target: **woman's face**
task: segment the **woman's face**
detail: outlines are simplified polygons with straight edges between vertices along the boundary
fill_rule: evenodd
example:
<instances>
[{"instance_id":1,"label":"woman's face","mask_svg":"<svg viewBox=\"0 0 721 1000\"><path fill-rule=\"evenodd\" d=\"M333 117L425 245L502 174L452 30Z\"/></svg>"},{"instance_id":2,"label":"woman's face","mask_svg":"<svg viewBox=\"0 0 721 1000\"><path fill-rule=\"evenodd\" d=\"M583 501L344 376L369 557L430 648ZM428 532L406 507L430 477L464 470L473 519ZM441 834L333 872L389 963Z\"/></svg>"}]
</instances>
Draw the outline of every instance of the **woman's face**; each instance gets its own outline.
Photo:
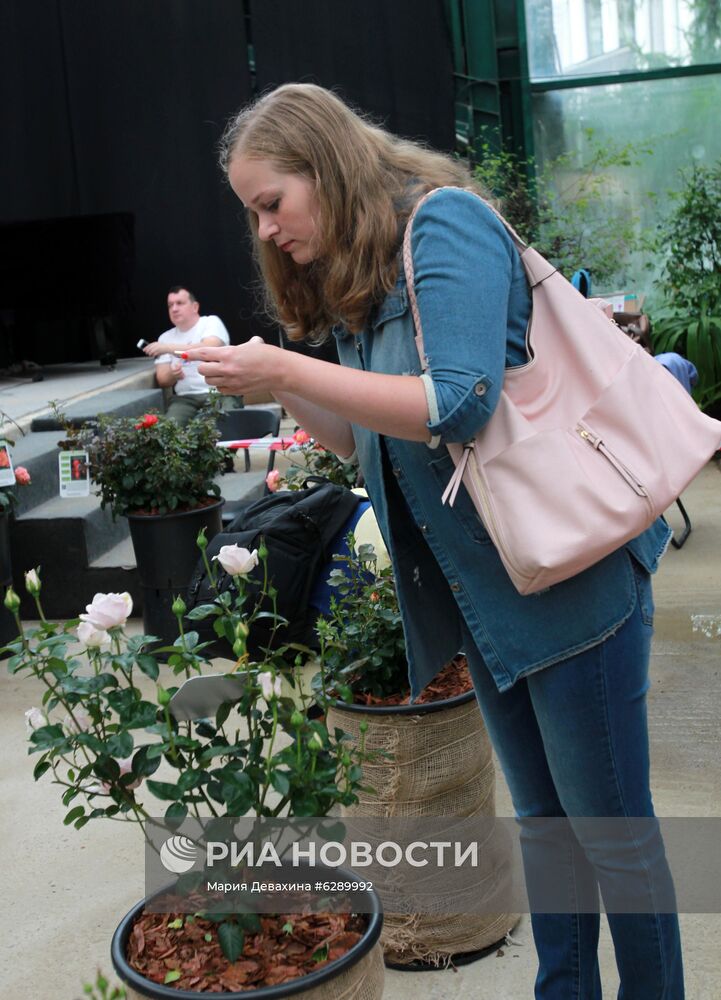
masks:
<instances>
[{"instance_id":1,"label":"woman's face","mask_svg":"<svg viewBox=\"0 0 721 1000\"><path fill-rule=\"evenodd\" d=\"M317 256L317 221L319 217L318 201L312 182L301 175L281 172L268 160L237 156L231 160L228 170L229 182L234 192L244 205L256 214L258 222L258 237L264 241L272 240L281 251L289 254L296 264L307 264Z\"/></svg>"}]
</instances>

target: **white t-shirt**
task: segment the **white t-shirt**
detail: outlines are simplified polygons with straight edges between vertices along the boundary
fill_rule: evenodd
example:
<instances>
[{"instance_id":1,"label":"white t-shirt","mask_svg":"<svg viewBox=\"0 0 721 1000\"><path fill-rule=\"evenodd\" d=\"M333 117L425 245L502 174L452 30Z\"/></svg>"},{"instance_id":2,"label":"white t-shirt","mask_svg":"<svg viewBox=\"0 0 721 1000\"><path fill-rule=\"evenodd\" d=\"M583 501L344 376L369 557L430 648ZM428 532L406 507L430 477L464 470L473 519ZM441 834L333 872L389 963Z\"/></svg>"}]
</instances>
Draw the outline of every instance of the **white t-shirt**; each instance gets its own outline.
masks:
<instances>
[{"instance_id":1,"label":"white t-shirt","mask_svg":"<svg viewBox=\"0 0 721 1000\"><path fill-rule=\"evenodd\" d=\"M167 342L190 346L208 337L218 337L225 345L229 345L229 333L220 318L213 315L208 316L200 316L197 322L190 330L180 331L175 327L161 334L158 339L159 343ZM169 364L175 361L180 361L183 369L183 377L174 384L174 390L177 395L204 394L215 390L207 385L206 381L197 371L200 362L183 361L172 354L162 354L155 359L155 364Z\"/></svg>"}]
</instances>

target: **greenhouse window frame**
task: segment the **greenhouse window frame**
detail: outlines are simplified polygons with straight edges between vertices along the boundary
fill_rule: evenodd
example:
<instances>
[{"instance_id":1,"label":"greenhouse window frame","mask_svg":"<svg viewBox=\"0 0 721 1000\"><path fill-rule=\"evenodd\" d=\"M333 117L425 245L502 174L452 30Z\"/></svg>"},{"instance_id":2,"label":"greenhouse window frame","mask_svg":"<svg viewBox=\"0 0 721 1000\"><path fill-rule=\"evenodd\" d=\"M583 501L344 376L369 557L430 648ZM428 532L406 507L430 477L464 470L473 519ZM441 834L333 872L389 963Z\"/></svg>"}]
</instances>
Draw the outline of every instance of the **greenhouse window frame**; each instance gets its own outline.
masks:
<instances>
[{"instance_id":1,"label":"greenhouse window frame","mask_svg":"<svg viewBox=\"0 0 721 1000\"><path fill-rule=\"evenodd\" d=\"M585 88L615 84L641 82L648 80L653 80L721 74L721 63L713 62L686 66L668 67L646 70L639 70L626 72L529 80L529 87L532 92L546 92L558 90Z\"/></svg>"}]
</instances>

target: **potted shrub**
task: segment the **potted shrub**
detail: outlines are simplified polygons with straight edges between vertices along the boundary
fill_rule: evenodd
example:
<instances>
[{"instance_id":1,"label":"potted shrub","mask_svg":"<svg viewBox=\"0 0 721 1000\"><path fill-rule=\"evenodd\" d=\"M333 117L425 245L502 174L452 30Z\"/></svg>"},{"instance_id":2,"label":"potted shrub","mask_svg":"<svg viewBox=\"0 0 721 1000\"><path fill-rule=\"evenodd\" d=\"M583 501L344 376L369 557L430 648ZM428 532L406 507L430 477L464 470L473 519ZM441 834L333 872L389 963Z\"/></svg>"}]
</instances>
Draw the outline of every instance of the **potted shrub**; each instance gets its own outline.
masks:
<instances>
[{"instance_id":1,"label":"potted shrub","mask_svg":"<svg viewBox=\"0 0 721 1000\"><path fill-rule=\"evenodd\" d=\"M17 502L16 486L24 487L31 484L31 478L27 468L17 465L11 473L12 464L9 451L9 447L13 442L5 438L0 441L0 472L13 481L0 486L0 588L3 598L13 579L10 549L10 522L13 509ZM14 620L4 607L0 611L0 645L4 645L16 634Z\"/></svg>"},{"instance_id":2,"label":"potted shrub","mask_svg":"<svg viewBox=\"0 0 721 1000\"><path fill-rule=\"evenodd\" d=\"M680 353L697 367L699 379L692 393L700 407L713 415L718 415L721 401L721 159L709 166L696 164L679 174L683 185L680 191L670 193L675 208L658 225L655 246L663 262L657 285L663 298L660 308L653 310L653 347L656 354L670 351Z\"/></svg>"},{"instance_id":3,"label":"potted shrub","mask_svg":"<svg viewBox=\"0 0 721 1000\"><path fill-rule=\"evenodd\" d=\"M327 715L328 728L339 727L372 756L362 764L367 787L359 790L358 800L342 810L347 816L425 817L495 816L495 773L490 742L477 704L465 658L460 654L425 688L418 700L411 705L404 635L391 566L380 568L373 545L358 545L351 535L348 539L349 554L334 557L339 564L328 581L337 595L330 600L330 613L318 620L321 672L312 681L323 702L336 695ZM494 916L385 913L382 941L387 963L398 966L433 967L473 954L478 957L505 937L518 918L503 912ZM488 871L478 869L479 899Z\"/></svg>"},{"instance_id":4,"label":"potted shrub","mask_svg":"<svg viewBox=\"0 0 721 1000\"><path fill-rule=\"evenodd\" d=\"M10 673L34 675L47 688L41 706L28 711L30 751L39 755L33 777L49 774L62 789L66 825L78 828L101 817L138 823L146 834L153 821L152 802L161 803L172 829L189 817L258 817L324 816L337 804L352 806L360 785L364 746L353 747L318 720L311 720L280 692L281 674L294 678L290 651L282 645L253 659L248 651L248 635L261 615L260 603L273 584L269 580L256 600L246 588L248 572L268 557L262 546L254 553L229 545L216 558L235 583L213 602L194 609L190 620L213 617L227 634L232 634L239 692L203 720L178 720L176 677L187 682L205 663L198 634L184 626L185 604L180 598L172 605L179 632L164 670L175 676L161 683L161 666L148 648L149 636L127 636L125 626L133 604L128 594L98 594L77 621L48 623L42 614L40 576L35 569L26 574L26 586L37 605L40 623L24 632L18 616L19 599L10 587L5 604L16 619L20 637L8 647ZM383 976L379 911L366 918L332 912L301 931L287 915L176 913L158 915L147 898L120 923L111 951L116 971L128 985L128 997L191 997L202 991L262 999L301 994L305 1000L351 994L374 1000L381 996ZM154 777L162 764L164 781ZM197 539L205 557L205 537ZM83 654L73 653L79 641Z\"/></svg>"},{"instance_id":5,"label":"potted shrub","mask_svg":"<svg viewBox=\"0 0 721 1000\"><path fill-rule=\"evenodd\" d=\"M224 451L215 447L219 436L216 426L217 413L209 406L183 427L151 411L140 418L100 416L95 426L68 432L74 446L88 451L91 480L97 485L102 507L110 505L114 517L125 516L128 520L143 596L143 616L145 631L170 644L178 632L171 608L175 595L185 593L197 561L195 538L203 527L210 538L220 531L223 500L215 480L224 468Z\"/></svg>"},{"instance_id":6,"label":"potted shrub","mask_svg":"<svg viewBox=\"0 0 721 1000\"><path fill-rule=\"evenodd\" d=\"M266 484L270 492L281 490L299 490L304 488L309 477L318 477L348 488L352 488L358 485L358 466L354 463L345 462L314 439L304 429L298 429L293 435L293 444L282 452L289 463L283 472L277 469L270 470L266 478Z\"/></svg>"}]
</instances>

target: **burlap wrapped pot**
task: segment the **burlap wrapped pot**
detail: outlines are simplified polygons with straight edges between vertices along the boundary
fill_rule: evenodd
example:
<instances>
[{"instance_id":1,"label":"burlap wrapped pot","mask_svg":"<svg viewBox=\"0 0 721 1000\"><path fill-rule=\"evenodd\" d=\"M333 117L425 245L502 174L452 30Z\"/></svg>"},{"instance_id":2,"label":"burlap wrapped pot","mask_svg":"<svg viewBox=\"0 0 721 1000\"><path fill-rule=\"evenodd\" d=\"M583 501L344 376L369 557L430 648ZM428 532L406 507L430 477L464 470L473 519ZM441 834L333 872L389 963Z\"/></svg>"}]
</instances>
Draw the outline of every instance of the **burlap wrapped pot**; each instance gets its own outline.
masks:
<instances>
[{"instance_id":1,"label":"burlap wrapped pot","mask_svg":"<svg viewBox=\"0 0 721 1000\"><path fill-rule=\"evenodd\" d=\"M360 792L358 804L343 809L344 816L375 817L448 817L450 825L454 817L495 816L495 773L491 744L473 691L444 702L388 707L337 704L328 711L327 722L330 731L337 727L345 731L356 746L360 740L360 723L366 722L365 743L366 751L381 751L390 756L380 756L364 766L364 780L373 791ZM454 955L480 951L500 942L516 923L519 916L502 912L493 915L432 913L397 914L385 912L381 941L387 962L403 965L421 961L432 966L446 965ZM484 856L486 867L480 865L468 887L469 900L491 899L496 887L495 872L486 866L503 868L505 860L492 852Z\"/></svg>"}]
</instances>

